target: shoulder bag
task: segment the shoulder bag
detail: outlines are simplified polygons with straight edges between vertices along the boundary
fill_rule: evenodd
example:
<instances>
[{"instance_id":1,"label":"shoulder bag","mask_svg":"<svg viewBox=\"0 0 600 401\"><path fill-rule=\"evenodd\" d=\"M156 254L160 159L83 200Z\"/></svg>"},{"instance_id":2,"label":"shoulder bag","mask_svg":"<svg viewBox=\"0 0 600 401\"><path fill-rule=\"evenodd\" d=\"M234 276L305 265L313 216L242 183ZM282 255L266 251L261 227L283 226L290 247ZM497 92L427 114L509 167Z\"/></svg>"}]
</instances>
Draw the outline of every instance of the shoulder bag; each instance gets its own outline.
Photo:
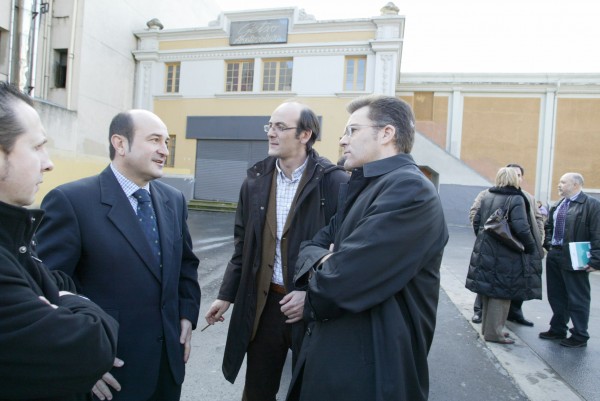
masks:
<instances>
[{"instance_id":1,"label":"shoulder bag","mask_svg":"<svg viewBox=\"0 0 600 401\"><path fill-rule=\"evenodd\" d=\"M484 225L484 231L488 232L493 237L507 247L518 252L524 252L524 246L512 233L508 222L508 218L512 196L509 196L505 203L504 207L499 208L495 211L492 214L487 220Z\"/></svg>"}]
</instances>

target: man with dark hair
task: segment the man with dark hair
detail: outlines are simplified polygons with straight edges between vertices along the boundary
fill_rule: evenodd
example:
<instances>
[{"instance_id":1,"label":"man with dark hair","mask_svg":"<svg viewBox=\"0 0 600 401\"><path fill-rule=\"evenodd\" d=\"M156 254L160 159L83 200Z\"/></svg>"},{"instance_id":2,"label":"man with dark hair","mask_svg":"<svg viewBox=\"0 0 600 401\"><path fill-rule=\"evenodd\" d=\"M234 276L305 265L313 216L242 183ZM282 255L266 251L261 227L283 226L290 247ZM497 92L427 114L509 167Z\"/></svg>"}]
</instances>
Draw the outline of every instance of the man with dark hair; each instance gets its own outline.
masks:
<instances>
[{"instance_id":1,"label":"man with dark hair","mask_svg":"<svg viewBox=\"0 0 600 401\"><path fill-rule=\"evenodd\" d=\"M558 187L559 195L563 198L549 210L549 217L545 226L546 234L544 246L548 251L546 263L546 271L548 299L553 313L548 331L539 333L539 338L547 340L561 340L560 345L570 348L586 347L589 337L588 330L591 296L589 273L600 269L600 201L582 192L584 181L580 173L566 173L560 179ZM582 269L576 270L572 267L569 248L569 242L590 242L589 261ZM573 327L568 329L568 321L571 320ZM566 339L567 330L572 334Z\"/></svg>"},{"instance_id":2,"label":"man with dark hair","mask_svg":"<svg viewBox=\"0 0 600 401\"><path fill-rule=\"evenodd\" d=\"M265 128L269 142L268 157L251 167L241 189L234 227L235 250L226 270L218 296L206 314L206 319L209 324L224 320L223 315L234 302L223 363L223 372L226 379L233 383L247 353L247 366L243 400L248 401L274 401L278 391L283 367L289 348L295 357L305 331L301 321L304 304L305 292L296 290L292 280L300 243L310 238L327 223L336 211L339 186L348 180L347 173L319 155L311 148L320 132L318 117L308 107L296 102L286 102L276 108Z\"/></svg>"},{"instance_id":3,"label":"man with dark hair","mask_svg":"<svg viewBox=\"0 0 600 401\"><path fill-rule=\"evenodd\" d=\"M185 368L191 350L191 332L197 322L200 300L197 270L198 260L192 250L192 244L187 225L187 202L181 192L155 179L161 177L168 152L167 144L169 137L167 128L157 115L145 110L130 110L114 117L109 134L111 163L101 174L56 187L44 199L42 205L48 215L40 226L38 250L50 268L63 270L74 278L79 290L120 321L118 357L122 360L92 389L99 399L170 401L179 400Z\"/></svg>"},{"instance_id":4,"label":"man with dark hair","mask_svg":"<svg viewBox=\"0 0 600 401\"><path fill-rule=\"evenodd\" d=\"M351 115L340 143L345 159L344 168L353 171L339 210L328 226L319 231L313 239L302 244L294 279L296 287L307 289L304 316L307 328L288 394L288 400L403 400L418 401L427 399L429 386L427 356L433 339L440 282L439 270L448 234L439 197L434 186L422 173L410 155L414 139L414 117L409 105L400 99L387 96L368 96L354 101L347 107Z\"/></svg>"},{"instance_id":5,"label":"man with dark hair","mask_svg":"<svg viewBox=\"0 0 600 401\"><path fill-rule=\"evenodd\" d=\"M537 227L537 230L533 230L534 237L536 244L536 251L540 258L543 258L544 252L542 246L544 239L544 218L538 209L534 196L523 190L522 191L529 203L526 206L529 224L533 227ZM522 309L523 300L512 300L511 302L507 320L518 324L530 327L534 326L533 322L525 318ZM481 201L488 193L488 188L479 193L469 211L469 218L472 225L475 216L480 209ZM481 313L482 307L481 297L477 295L473 306L474 312L472 319L472 323L482 323L482 317ZM514 169L517 174L519 181L519 185L522 185L524 174L524 168L517 163L511 163L506 166Z\"/></svg>"},{"instance_id":6,"label":"man with dark hair","mask_svg":"<svg viewBox=\"0 0 600 401\"><path fill-rule=\"evenodd\" d=\"M45 148L47 138L38 114L29 98L7 83L0 81L0 354L0 399L23 400L66 400L85 399L94 384L112 364L116 354L118 325L115 320L86 298L75 295L75 285L71 279L62 273L48 271L35 254L33 236L44 214L41 210L24 208L33 203L44 173L54 169Z\"/></svg>"}]
</instances>

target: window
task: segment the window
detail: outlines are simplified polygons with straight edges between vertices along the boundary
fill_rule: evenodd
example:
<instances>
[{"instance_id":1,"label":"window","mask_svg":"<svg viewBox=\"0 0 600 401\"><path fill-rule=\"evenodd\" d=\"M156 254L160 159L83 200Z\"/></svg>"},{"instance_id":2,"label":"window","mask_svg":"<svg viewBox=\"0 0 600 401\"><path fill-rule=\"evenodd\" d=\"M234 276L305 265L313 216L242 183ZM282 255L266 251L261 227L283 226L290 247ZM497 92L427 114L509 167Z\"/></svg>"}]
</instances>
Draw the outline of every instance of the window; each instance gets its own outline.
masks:
<instances>
[{"instance_id":1,"label":"window","mask_svg":"<svg viewBox=\"0 0 600 401\"><path fill-rule=\"evenodd\" d=\"M346 57L345 67L346 69L345 74L344 91L365 91L366 63L366 56L357 56L355 57Z\"/></svg>"},{"instance_id":2,"label":"window","mask_svg":"<svg viewBox=\"0 0 600 401\"><path fill-rule=\"evenodd\" d=\"M263 91L291 91L292 76L293 68L293 63L292 59L283 59L281 60L265 60L263 63Z\"/></svg>"},{"instance_id":3,"label":"window","mask_svg":"<svg viewBox=\"0 0 600 401\"><path fill-rule=\"evenodd\" d=\"M179 93L180 67L180 63L166 63L166 84L165 93Z\"/></svg>"},{"instance_id":4,"label":"window","mask_svg":"<svg viewBox=\"0 0 600 401\"><path fill-rule=\"evenodd\" d=\"M226 85L226 92L251 92L253 89L254 67L254 60L243 60L241 61L231 61L227 62Z\"/></svg>"},{"instance_id":5,"label":"window","mask_svg":"<svg viewBox=\"0 0 600 401\"><path fill-rule=\"evenodd\" d=\"M176 140L176 136L174 135L169 135L169 140L167 144L168 152L169 150L169 155L168 155L165 163L165 167L174 167L175 165L175 160Z\"/></svg>"},{"instance_id":6,"label":"window","mask_svg":"<svg viewBox=\"0 0 600 401\"><path fill-rule=\"evenodd\" d=\"M67 49L55 49L55 88L66 88L66 83L67 77L68 51Z\"/></svg>"}]
</instances>

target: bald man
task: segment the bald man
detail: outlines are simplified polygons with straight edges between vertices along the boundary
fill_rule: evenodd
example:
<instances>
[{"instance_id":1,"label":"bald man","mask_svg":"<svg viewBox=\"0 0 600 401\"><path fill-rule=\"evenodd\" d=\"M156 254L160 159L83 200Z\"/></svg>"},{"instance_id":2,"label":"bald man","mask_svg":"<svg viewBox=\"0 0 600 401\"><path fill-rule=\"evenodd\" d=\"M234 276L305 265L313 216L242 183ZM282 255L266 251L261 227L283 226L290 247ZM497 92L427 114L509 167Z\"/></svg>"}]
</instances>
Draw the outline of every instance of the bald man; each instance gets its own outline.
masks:
<instances>
[{"instance_id":1,"label":"bald man","mask_svg":"<svg viewBox=\"0 0 600 401\"><path fill-rule=\"evenodd\" d=\"M120 322L119 343L115 367L94 386L93 392L98 399L131 400L179 400L186 362L190 353L191 332L197 322L200 300L197 270L198 260L192 251L192 244L187 225L187 204L182 192L155 180L163 175L163 169L168 153L167 145L169 138L167 128L158 116L146 110L131 110L114 116L109 129L110 165L100 174L57 187L44 198L42 207L47 213L38 232L38 252L51 269L60 269L74 278L78 291L93 300Z\"/></svg>"},{"instance_id":2,"label":"bald man","mask_svg":"<svg viewBox=\"0 0 600 401\"><path fill-rule=\"evenodd\" d=\"M544 228L546 232L544 246L548 251L546 262L546 272L548 300L553 312L548 331L540 333L539 338L547 340L560 340L560 345L570 348L585 347L589 338L588 329L591 296L590 291L589 273L600 268L600 201L585 194L582 190L584 182L583 176L578 173L566 173L559 179L558 192L562 198L549 212L549 217ZM574 270L571 263L569 248L569 242L590 242L591 247L589 263L580 270ZM568 321L571 320L573 327L569 329L571 336L567 338Z\"/></svg>"}]
</instances>

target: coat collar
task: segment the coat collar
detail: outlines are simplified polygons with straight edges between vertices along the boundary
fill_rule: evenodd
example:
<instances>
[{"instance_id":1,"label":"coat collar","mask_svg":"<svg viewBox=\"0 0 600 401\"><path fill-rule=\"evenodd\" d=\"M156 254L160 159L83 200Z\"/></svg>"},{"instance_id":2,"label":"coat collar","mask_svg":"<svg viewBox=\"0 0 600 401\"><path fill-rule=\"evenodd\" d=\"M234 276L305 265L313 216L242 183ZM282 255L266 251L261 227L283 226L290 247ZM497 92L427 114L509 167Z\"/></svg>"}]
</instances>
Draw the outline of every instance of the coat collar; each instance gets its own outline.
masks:
<instances>
[{"instance_id":1,"label":"coat collar","mask_svg":"<svg viewBox=\"0 0 600 401\"><path fill-rule=\"evenodd\" d=\"M374 161L366 164L361 168L355 169L356 170L363 170L363 177L374 177L383 175L402 167L406 165L416 165L415 161L410 154L399 153L399 154L379 160Z\"/></svg>"},{"instance_id":2,"label":"coat collar","mask_svg":"<svg viewBox=\"0 0 600 401\"><path fill-rule=\"evenodd\" d=\"M43 210L35 209L28 209L21 207L10 205L4 202L0 202L0 234L0 245L8 249L11 253L16 251L23 246L29 247L36 230L44 214Z\"/></svg>"}]
</instances>

